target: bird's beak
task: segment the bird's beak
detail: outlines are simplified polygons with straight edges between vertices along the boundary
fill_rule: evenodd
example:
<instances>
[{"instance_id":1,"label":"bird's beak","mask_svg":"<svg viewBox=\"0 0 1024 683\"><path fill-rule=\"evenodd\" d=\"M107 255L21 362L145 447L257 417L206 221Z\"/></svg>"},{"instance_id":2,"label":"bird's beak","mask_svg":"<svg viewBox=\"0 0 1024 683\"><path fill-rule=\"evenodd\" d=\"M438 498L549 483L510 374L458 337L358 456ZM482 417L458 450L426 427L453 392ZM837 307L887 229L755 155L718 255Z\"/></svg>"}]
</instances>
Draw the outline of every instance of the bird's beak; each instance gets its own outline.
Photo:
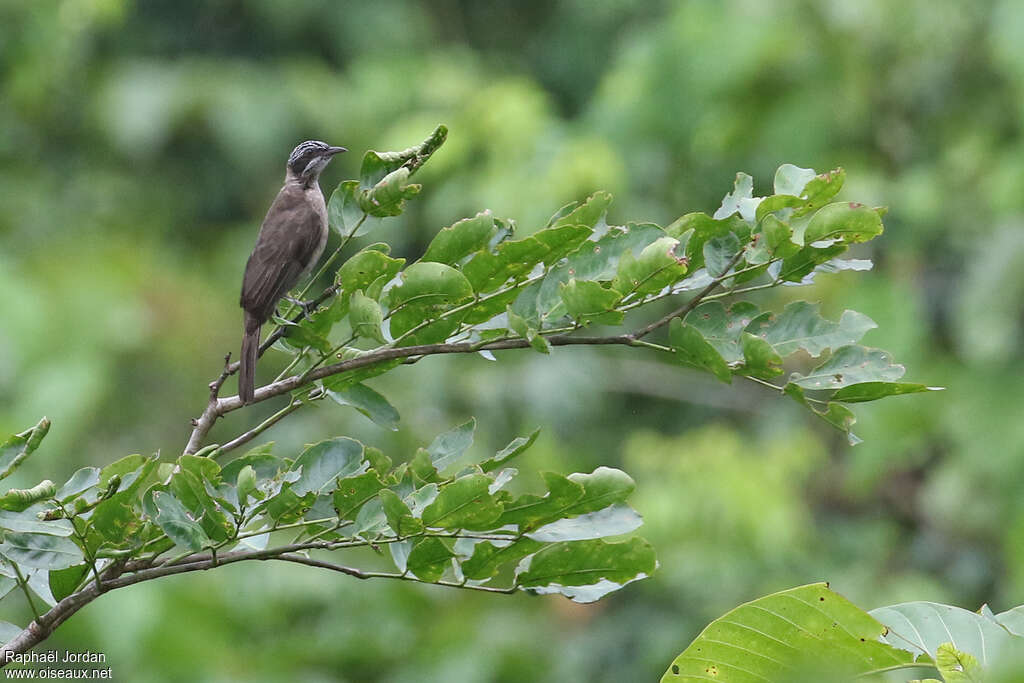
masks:
<instances>
[{"instance_id":1,"label":"bird's beak","mask_svg":"<svg viewBox=\"0 0 1024 683\"><path fill-rule=\"evenodd\" d=\"M327 151L329 156L333 156L339 153L347 152L348 150L346 148L338 146L330 146Z\"/></svg>"}]
</instances>

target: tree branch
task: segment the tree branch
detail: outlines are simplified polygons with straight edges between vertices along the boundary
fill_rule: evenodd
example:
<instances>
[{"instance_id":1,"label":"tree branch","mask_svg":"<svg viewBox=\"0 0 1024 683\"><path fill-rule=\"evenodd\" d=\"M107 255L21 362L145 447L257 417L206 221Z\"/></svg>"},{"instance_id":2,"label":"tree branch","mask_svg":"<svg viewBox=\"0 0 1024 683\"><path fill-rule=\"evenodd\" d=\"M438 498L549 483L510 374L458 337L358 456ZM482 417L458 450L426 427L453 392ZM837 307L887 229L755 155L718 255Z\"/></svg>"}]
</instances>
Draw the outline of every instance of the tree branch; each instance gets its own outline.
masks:
<instances>
[{"instance_id":1,"label":"tree branch","mask_svg":"<svg viewBox=\"0 0 1024 683\"><path fill-rule=\"evenodd\" d=\"M484 350L491 351L530 348L530 342L523 338L497 340L484 344L463 342L430 344L401 347L384 347L361 356L294 375L256 389L253 404L287 393L317 380L389 360L402 359L417 359L430 355L461 353L473 353ZM567 334L548 337L548 342L553 346L588 345L617 345L640 346L642 338L667 324L674 318L686 315L733 274L729 273L745 253L741 249L729 262L723 272L684 304L667 315L631 333L604 337L578 337ZM193 430L183 453L194 454L199 450L206 436L220 417L243 406L238 396L217 399L211 391L211 399L202 415L193 421ZM233 447L251 439L263 430L257 427L257 431ZM232 372L236 363L229 366Z\"/></svg>"}]
</instances>

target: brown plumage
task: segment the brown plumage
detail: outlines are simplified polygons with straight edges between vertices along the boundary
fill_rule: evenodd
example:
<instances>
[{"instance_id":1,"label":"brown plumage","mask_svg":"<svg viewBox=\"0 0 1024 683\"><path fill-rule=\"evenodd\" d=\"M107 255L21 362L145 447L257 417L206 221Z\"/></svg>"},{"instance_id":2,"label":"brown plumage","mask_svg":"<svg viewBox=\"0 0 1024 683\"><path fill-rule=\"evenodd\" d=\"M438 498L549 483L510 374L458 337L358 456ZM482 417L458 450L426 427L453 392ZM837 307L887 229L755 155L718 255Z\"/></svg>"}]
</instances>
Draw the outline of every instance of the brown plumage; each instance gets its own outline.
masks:
<instances>
[{"instance_id":1,"label":"brown plumage","mask_svg":"<svg viewBox=\"0 0 1024 683\"><path fill-rule=\"evenodd\" d=\"M254 372L258 351L261 325L271 317L279 301L320 258L327 240L328 226L325 201L318 182L319 175L332 156L346 150L318 141L306 141L297 146L289 158L285 182L268 211L245 269L240 300L244 313L244 330L239 371L239 396L244 404L254 400L255 383Z\"/></svg>"}]
</instances>

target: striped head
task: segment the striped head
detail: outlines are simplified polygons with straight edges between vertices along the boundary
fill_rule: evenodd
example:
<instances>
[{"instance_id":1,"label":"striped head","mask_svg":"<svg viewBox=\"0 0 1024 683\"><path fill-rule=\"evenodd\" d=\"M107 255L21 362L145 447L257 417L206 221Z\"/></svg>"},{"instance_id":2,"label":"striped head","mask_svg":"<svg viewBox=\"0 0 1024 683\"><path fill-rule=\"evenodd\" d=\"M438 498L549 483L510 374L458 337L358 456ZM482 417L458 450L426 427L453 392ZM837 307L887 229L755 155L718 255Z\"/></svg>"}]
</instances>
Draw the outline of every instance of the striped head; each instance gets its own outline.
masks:
<instances>
[{"instance_id":1,"label":"striped head","mask_svg":"<svg viewBox=\"0 0 1024 683\"><path fill-rule=\"evenodd\" d=\"M347 151L344 147L331 146L324 142L315 140L307 140L295 147L288 160L288 168L289 174L301 179L305 182L316 180L335 154Z\"/></svg>"}]
</instances>

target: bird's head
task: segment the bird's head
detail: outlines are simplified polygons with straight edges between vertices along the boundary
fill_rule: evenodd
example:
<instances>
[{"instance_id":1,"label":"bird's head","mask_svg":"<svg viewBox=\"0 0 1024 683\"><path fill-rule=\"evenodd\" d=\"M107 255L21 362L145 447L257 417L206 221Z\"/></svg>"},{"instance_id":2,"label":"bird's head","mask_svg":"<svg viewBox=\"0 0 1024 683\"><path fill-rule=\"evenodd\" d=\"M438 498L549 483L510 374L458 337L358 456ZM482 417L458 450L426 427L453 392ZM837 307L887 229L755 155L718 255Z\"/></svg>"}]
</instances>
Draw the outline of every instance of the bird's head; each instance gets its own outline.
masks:
<instances>
[{"instance_id":1,"label":"bird's head","mask_svg":"<svg viewBox=\"0 0 1024 683\"><path fill-rule=\"evenodd\" d=\"M288 160L288 174L306 183L315 181L334 155L347 151L344 147L331 146L324 142L315 140L307 140L295 147Z\"/></svg>"}]
</instances>

